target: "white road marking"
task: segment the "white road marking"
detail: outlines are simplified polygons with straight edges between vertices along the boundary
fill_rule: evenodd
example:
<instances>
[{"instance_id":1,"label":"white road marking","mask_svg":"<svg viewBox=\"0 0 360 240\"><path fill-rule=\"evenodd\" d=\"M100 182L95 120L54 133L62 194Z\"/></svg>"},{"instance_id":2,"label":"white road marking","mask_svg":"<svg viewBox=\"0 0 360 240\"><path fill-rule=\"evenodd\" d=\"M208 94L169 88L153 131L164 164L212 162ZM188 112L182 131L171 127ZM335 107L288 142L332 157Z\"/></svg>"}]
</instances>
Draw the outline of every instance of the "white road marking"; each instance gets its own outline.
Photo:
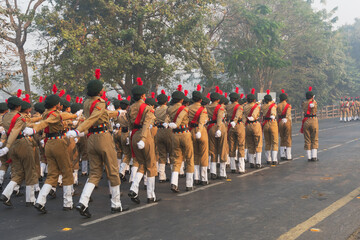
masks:
<instances>
[{"instance_id":1,"label":"white road marking","mask_svg":"<svg viewBox=\"0 0 360 240\"><path fill-rule=\"evenodd\" d=\"M47 237L45 236L41 235L39 236L27 239L28 240L37 240L44 239Z\"/></svg>"},{"instance_id":2,"label":"white road marking","mask_svg":"<svg viewBox=\"0 0 360 240\"><path fill-rule=\"evenodd\" d=\"M328 148L328 150L329 150L342 146L342 144L339 144Z\"/></svg>"},{"instance_id":3,"label":"white road marking","mask_svg":"<svg viewBox=\"0 0 360 240\"><path fill-rule=\"evenodd\" d=\"M140 211L140 210L156 206L159 203L151 203L153 204L148 204L141 207L139 207L123 212L106 216L92 221L81 224L79 225L82 226L87 226L95 224L101 222L124 215L135 212Z\"/></svg>"}]
</instances>

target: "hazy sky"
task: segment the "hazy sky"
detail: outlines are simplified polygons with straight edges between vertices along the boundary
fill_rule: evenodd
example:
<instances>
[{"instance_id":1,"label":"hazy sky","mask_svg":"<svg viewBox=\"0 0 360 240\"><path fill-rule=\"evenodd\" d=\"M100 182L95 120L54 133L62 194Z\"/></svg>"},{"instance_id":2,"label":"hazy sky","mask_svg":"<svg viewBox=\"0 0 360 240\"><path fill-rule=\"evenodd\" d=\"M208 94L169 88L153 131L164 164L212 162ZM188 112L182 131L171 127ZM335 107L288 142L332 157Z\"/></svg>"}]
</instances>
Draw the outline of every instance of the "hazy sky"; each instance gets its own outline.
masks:
<instances>
[{"instance_id":1,"label":"hazy sky","mask_svg":"<svg viewBox=\"0 0 360 240\"><path fill-rule=\"evenodd\" d=\"M336 7L338 7L336 14L339 18L338 22L337 22L336 26L340 26L346 24L350 24L354 23L355 18L360 18L360 0L326 0L326 5L322 4L320 4L320 0L315 0L314 7L316 9L321 9L325 8L329 11Z\"/></svg>"}]
</instances>

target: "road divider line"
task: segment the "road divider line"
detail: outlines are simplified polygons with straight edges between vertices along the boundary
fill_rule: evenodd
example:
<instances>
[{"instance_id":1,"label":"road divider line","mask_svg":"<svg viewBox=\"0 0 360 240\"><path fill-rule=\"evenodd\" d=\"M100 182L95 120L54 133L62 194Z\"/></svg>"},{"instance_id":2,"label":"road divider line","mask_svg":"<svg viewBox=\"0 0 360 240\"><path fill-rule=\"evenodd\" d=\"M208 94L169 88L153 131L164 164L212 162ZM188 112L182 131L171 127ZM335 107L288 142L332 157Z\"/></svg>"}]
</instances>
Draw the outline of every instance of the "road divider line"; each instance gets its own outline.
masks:
<instances>
[{"instance_id":1,"label":"road divider line","mask_svg":"<svg viewBox=\"0 0 360 240\"><path fill-rule=\"evenodd\" d=\"M44 239L47 237L45 236L41 235L39 236L27 239L28 240L37 240Z\"/></svg>"},{"instance_id":2,"label":"road divider line","mask_svg":"<svg viewBox=\"0 0 360 240\"><path fill-rule=\"evenodd\" d=\"M151 203L153 204L148 204L141 207L139 207L132 209L128 211L123 212L110 215L104 217L88 222L79 225L82 226L87 226L91 225L108 220L114 218L124 215L139 211L143 209L144 209L156 206L159 203Z\"/></svg>"},{"instance_id":3,"label":"road divider line","mask_svg":"<svg viewBox=\"0 0 360 240\"><path fill-rule=\"evenodd\" d=\"M359 187L354 190L345 196L335 202L326 208L317 213L307 220L299 224L284 234L279 237L278 240L292 240L297 238L309 229L319 223L332 214L344 206L360 194L360 187Z\"/></svg>"},{"instance_id":4,"label":"road divider line","mask_svg":"<svg viewBox=\"0 0 360 240\"><path fill-rule=\"evenodd\" d=\"M339 144L328 148L328 150L329 150L342 146L342 144Z\"/></svg>"},{"instance_id":5,"label":"road divider line","mask_svg":"<svg viewBox=\"0 0 360 240\"><path fill-rule=\"evenodd\" d=\"M220 185L221 184L226 183L224 182L218 182L216 183L212 183L208 185L203 187L197 188L195 190L186 192L184 193L179 194L176 196L184 196L200 191L216 186Z\"/></svg>"}]
</instances>

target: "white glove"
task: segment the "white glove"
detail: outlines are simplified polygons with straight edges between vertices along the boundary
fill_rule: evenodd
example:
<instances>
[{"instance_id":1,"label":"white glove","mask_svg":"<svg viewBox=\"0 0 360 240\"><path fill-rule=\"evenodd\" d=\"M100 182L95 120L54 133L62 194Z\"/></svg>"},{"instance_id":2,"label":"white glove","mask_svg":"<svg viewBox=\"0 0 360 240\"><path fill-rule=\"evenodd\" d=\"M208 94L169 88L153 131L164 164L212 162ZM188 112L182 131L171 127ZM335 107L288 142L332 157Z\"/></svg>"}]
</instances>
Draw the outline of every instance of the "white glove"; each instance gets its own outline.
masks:
<instances>
[{"instance_id":1,"label":"white glove","mask_svg":"<svg viewBox=\"0 0 360 240\"><path fill-rule=\"evenodd\" d=\"M288 119L284 118L280 121L282 121L282 123L286 124L287 122L287 120Z\"/></svg>"},{"instance_id":2,"label":"white glove","mask_svg":"<svg viewBox=\"0 0 360 240\"><path fill-rule=\"evenodd\" d=\"M125 116L127 111L125 110L119 110L118 112L118 116Z\"/></svg>"},{"instance_id":3,"label":"white glove","mask_svg":"<svg viewBox=\"0 0 360 240\"><path fill-rule=\"evenodd\" d=\"M254 119L251 115L251 117L247 117L249 121L254 121Z\"/></svg>"},{"instance_id":4,"label":"white glove","mask_svg":"<svg viewBox=\"0 0 360 240\"><path fill-rule=\"evenodd\" d=\"M0 148L4 145L2 144L4 143L0 142Z\"/></svg>"},{"instance_id":5,"label":"white glove","mask_svg":"<svg viewBox=\"0 0 360 240\"><path fill-rule=\"evenodd\" d=\"M75 113L77 116L78 117L82 115L83 111L82 109L80 110Z\"/></svg>"},{"instance_id":6,"label":"white glove","mask_svg":"<svg viewBox=\"0 0 360 240\"><path fill-rule=\"evenodd\" d=\"M107 109L110 111L115 111L115 108L112 104L108 106Z\"/></svg>"},{"instance_id":7,"label":"white glove","mask_svg":"<svg viewBox=\"0 0 360 240\"><path fill-rule=\"evenodd\" d=\"M314 108L316 106L312 103L308 105L311 107L309 108Z\"/></svg>"},{"instance_id":8,"label":"white glove","mask_svg":"<svg viewBox=\"0 0 360 240\"><path fill-rule=\"evenodd\" d=\"M235 128L236 124L233 120L230 124L231 124L232 128Z\"/></svg>"},{"instance_id":9,"label":"white glove","mask_svg":"<svg viewBox=\"0 0 360 240\"><path fill-rule=\"evenodd\" d=\"M168 128L169 126L169 124L165 122L162 124L164 127L164 128Z\"/></svg>"},{"instance_id":10,"label":"white glove","mask_svg":"<svg viewBox=\"0 0 360 240\"><path fill-rule=\"evenodd\" d=\"M201 137L201 132L197 132L196 135L195 133L196 139L200 139Z\"/></svg>"},{"instance_id":11,"label":"white glove","mask_svg":"<svg viewBox=\"0 0 360 240\"><path fill-rule=\"evenodd\" d=\"M9 151L10 150L6 147L5 147L1 149L0 150L0 157L6 155Z\"/></svg>"},{"instance_id":12,"label":"white glove","mask_svg":"<svg viewBox=\"0 0 360 240\"><path fill-rule=\"evenodd\" d=\"M43 147L44 149L45 143L43 139L39 141L41 142L40 143L41 147Z\"/></svg>"},{"instance_id":13,"label":"white glove","mask_svg":"<svg viewBox=\"0 0 360 240\"><path fill-rule=\"evenodd\" d=\"M26 136L31 136L37 132L32 128L26 127L25 128L23 131L23 134Z\"/></svg>"},{"instance_id":14,"label":"white glove","mask_svg":"<svg viewBox=\"0 0 360 240\"><path fill-rule=\"evenodd\" d=\"M275 116L273 115L270 116L271 119L275 119Z\"/></svg>"},{"instance_id":15,"label":"white glove","mask_svg":"<svg viewBox=\"0 0 360 240\"><path fill-rule=\"evenodd\" d=\"M137 143L138 149L141 149L139 150L144 149L145 145L145 144L142 140Z\"/></svg>"},{"instance_id":16,"label":"white glove","mask_svg":"<svg viewBox=\"0 0 360 240\"><path fill-rule=\"evenodd\" d=\"M150 124L149 127L149 129L152 129L153 127L154 126Z\"/></svg>"},{"instance_id":17,"label":"white glove","mask_svg":"<svg viewBox=\"0 0 360 240\"><path fill-rule=\"evenodd\" d=\"M79 142L78 141L78 138L76 136L74 139L75 143Z\"/></svg>"},{"instance_id":18,"label":"white glove","mask_svg":"<svg viewBox=\"0 0 360 240\"><path fill-rule=\"evenodd\" d=\"M171 122L169 125L170 128L173 129L177 128L177 125L175 123Z\"/></svg>"},{"instance_id":19,"label":"white glove","mask_svg":"<svg viewBox=\"0 0 360 240\"><path fill-rule=\"evenodd\" d=\"M5 131L5 130L1 125L0 127L0 131L1 133Z\"/></svg>"},{"instance_id":20,"label":"white glove","mask_svg":"<svg viewBox=\"0 0 360 240\"><path fill-rule=\"evenodd\" d=\"M72 121L73 125L77 125L78 123L78 121L73 121L73 123Z\"/></svg>"},{"instance_id":21,"label":"white glove","mask_svg":"<svg viewBox=\"0 0 360 240\"><path fill-rule=\"evenodd\" d=\"M81 133L77 130L69 130L66 134L66 135L68 138L83 137L85 135L82 131Z\"/></svg>"},{"instance_id":22,"label":"white glove","mask_svg":"<svg viewBox=\"0 0 360 240\"><path fill-rule=\"evenodd\" d=\"M221 136L221 131L219 130L217 130L215 134L215 138L220 138Z\"/></svg>"},{"instance_id":23,"label":"white glove","mask_svg":"<svg viewBox=\"0 0 360 240\"><path fill-rule=\"evenodd\" d=\"M126 139L126 145L130 145L130 140L128 136Z\"/></svg>"},{"instance_id":24,"label":"white glove","mask_svg":"<svg viewBox=\"0 0 360 240\"><path fill-rule=\"evenodd\" d=\"M118 130L120 127L120 123L116 123L115 125Z\"/></svg>"}]
</instances>

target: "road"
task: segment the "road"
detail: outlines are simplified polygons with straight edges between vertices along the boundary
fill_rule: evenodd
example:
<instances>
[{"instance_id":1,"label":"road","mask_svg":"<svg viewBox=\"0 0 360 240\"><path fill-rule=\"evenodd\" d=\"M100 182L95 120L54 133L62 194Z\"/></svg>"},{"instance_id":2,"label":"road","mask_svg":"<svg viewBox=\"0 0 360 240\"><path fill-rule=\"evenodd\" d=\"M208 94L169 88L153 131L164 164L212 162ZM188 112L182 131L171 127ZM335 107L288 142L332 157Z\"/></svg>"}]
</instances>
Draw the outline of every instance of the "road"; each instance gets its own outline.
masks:
<instances>
[{"instance_id":1,"label":"road","mask_svg":"<svg viewBox=\"0 0 360 240\"><path fill-rule=\"evenodd\" d=\"M76 211L62 212L62 189L58 188L57 198L47 202L48 213L44 215L40 214L33 208L25 208L24 197L12 198L14 207L10 208L0 205L0 233L1 239L125 239L328 239L348 239L360 226L360 161L359 157L360 121L340 124L336 119L320 120L320 135L319 162L307 162L303 148L303 136L298 133L299 124L293 124L293 161L285 162L275 167L267 167L257 170L250 170L244 175L228 173L227 181L213 181L207 187L199 187L191 192L185 192L185 179L180 179L180 194L171 193L169 183L156 184L156 194L163 200L156 204L146 205L146 190L140 190L141 205L136 205L128 199L129 182L122 184L121 189L124 194L122 201L124 205L130 205L130 211L117 214L110 214L110 203L106 179L101 180L100 187L93 192L94 201L90 205L92 219L84 219ZM80 194L86 177L80 177L82 185L75 188ZM79 198L78 193L73 199L76 204Z\"/></svg>"}]
</instances>

